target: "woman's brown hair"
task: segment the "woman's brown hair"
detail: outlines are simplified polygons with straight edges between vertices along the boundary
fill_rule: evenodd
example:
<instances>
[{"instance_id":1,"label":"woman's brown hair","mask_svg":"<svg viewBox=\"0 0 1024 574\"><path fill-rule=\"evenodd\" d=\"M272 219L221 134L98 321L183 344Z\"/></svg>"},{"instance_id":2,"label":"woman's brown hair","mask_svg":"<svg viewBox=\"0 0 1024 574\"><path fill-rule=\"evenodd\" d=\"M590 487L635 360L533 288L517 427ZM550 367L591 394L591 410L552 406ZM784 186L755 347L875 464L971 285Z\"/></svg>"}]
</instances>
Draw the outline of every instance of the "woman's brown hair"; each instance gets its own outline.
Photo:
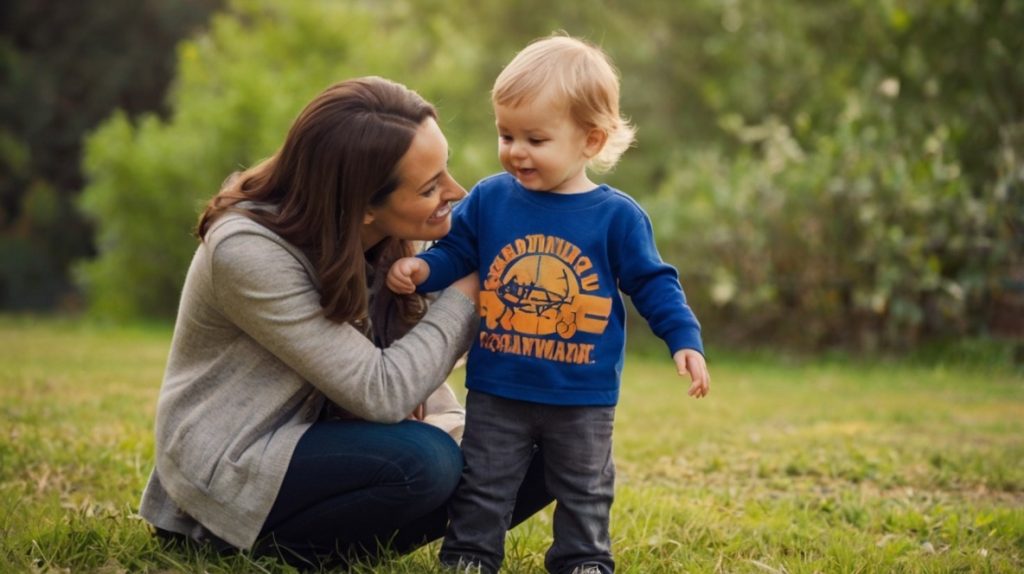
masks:
<instances>
[{"instance_id":1,"label":"woman's brown hair","mask_svg":"<svg viewBox=\"0 0 1024 574\"><path fill-rule=\"evenodd\" d=\"M366 208L380 206L399 185L397 166L412 142L421 123L428 118L436 118L436 110L418 94L401 85L375 76L343 81L326 89L305 107L291 127L281 148L270 158L230 178L207 205L200 218L196 233L201 240L217 218L230 211L242 214L260 223L303 251L316 268L321 285L321 303L326 317L337 322L363 323L368 313L364 250L359 237ZM415 252L411 241L389 237L373 248L378 274L385 272L391 261ZM423 313L423 299L416 295L397 298L400 316L412 322ZM265 209L240 203L248 201L261 205Z\"/></svg>"}]
</instances>

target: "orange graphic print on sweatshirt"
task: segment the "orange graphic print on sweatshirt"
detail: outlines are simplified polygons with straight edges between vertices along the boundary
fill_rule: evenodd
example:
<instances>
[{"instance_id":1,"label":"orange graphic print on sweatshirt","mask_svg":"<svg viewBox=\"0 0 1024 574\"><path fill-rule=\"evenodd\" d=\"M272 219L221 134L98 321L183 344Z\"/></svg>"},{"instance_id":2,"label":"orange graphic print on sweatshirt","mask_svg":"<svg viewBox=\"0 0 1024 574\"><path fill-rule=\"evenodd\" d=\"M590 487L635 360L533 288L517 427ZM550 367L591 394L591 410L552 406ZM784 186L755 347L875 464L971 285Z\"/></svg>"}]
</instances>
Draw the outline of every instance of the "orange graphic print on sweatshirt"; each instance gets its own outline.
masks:
<instances>
[{"instance_id":1,"label":"orange graphic print on sweatshirt","mask_svg":"<svg viewBox=\"0 0 1024 574\"><path fill-rule=\"evenodd\" d=\"M528 356L565 363L586 364L593 362L593 345L568 341L578 333L602 334L607 326L612 307L612 297L594 295L600 290L599 279L592 262L575 244L556 236L536 234L516 239L503 247L490 265L480 297L481 313L485 325L480 334L480 346L490 351ZM551 334L557 334L558 338L539 338Z\"/></svg>"}]
</instances>

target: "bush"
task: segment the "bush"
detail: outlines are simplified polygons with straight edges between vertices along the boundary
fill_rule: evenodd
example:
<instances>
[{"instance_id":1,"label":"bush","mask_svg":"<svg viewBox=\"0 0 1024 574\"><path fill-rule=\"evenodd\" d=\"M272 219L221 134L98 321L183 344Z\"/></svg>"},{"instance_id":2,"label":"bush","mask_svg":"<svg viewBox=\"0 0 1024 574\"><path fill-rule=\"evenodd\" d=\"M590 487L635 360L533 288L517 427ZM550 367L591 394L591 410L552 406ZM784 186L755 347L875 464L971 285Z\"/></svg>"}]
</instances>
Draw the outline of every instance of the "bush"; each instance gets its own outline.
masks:
<instances>
[{"instance_id":1,"label":"bush","mask_svg":"<svg viewBox=\"0 0 1024 574\"><path fill-rule=\"evenodd\" d=\"M403 27L401 34L390 34L395 12L375 11L349 3L303 2L280 4L266 0L237 0L229 13L214 17L210 33L180 45L178 74L172 93L173 114L167 121L151 115L133 123L123 114L116 114L87 140L84 164L90 183L82 194L81 207L96 223L98 257L79 266L79 279L89 292L93 311L113 317L171 317L176 309L180 287L197 242L190 235L201 207L230 172L251 165L273 153L302 107L324 88L342 79L362 75L383 74L414 87L426 96L440 84L457 96L461 85L455 71L467 63L458 57L473 54L454 43L459 36L429 27Z\"/></svg>"},{"instance_id":2,"label":"bush","mask_svg":"<svg viewBox=\"0 0 1024 574\"><path fill-rule=\"evenodd\" d=\"M682 157L650 205L667 257L678 262L690 294L710 329L731 340L784 340L810 346L853 344L863 347L907 348L927 336L975 333L985 325L984 310L995 279L1013 265L1012 226L1006 226L1007 216L1018 219L1018 246L1021 197L1010 192L1014 185L980 185L963 172L947 131L940 126L921 141L903 135L895 121L892 98L881 93L851 97L831 132L817 134L806 150L796 142L789 127L775 119L748 127L734 118L723 126L745 146L730 159L715 151Z\"/></svg>"},{"instance_id":3,"label":"bush","mask_svg":"<svg viewBox=\"0 0 1024 574\"><path fill-rule=\"evenodd\" d=\"M999 330L1021 337L1024 321L1002 321L1024 310L1022 162L1024 151L1024 69L1013 59L1024 50L1024 4L1011 0L909 2L872 0L786 3L652 0L589 11L571 3L413 0L397 3L235 0L228 11L214 18L210 33L181 45L170 119L113 117L89 139L85 162L90 181L81 204L96 223L98 258L80 267L95 309L109 314L170 316L195 242L188 235L199 209L228 173L270 155L303 105L327 85L350 76L379 74L407 84L437 104L452 151L452 172L466 185L500 168L493 149L494 129L487 93L498 71L526 42L560 28L602 44L617 63L623 78L623 109L639 127L638 148L629 152L607 182L633 195L651 212L665 259L677 265L709 340L903 348L924 340Z\"/></svg>"}]
</instances>

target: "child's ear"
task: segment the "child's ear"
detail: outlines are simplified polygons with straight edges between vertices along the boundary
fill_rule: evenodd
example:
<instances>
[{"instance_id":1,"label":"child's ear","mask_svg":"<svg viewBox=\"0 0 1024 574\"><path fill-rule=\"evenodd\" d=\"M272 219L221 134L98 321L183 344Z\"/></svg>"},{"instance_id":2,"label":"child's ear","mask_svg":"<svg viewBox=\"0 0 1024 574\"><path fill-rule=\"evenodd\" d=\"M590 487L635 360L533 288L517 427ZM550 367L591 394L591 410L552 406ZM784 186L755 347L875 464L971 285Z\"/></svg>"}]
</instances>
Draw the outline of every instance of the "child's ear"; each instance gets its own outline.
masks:
<instances>
[{"instance_id":1,"label":"child's ear","mask_svg":"<svg viewBox=\"0 0 1024 574\"><path fill-rule=\"evenodd\" d=\"M606 131L598 128L591 128L587 133L584 153L586 157L591 158L597 155L603 148L608 139L608 135Z\"/></svg>"}]
</instances>

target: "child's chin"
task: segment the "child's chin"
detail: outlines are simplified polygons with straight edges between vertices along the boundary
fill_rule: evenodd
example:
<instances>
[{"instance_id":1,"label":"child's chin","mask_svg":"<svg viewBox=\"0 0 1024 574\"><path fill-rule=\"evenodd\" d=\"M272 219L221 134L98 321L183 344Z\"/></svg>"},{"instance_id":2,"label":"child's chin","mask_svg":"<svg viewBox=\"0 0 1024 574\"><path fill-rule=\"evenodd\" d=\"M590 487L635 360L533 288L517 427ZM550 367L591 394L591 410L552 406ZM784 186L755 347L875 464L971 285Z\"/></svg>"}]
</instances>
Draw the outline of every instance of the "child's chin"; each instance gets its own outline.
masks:
<instances>
[{"instance_id":1,"label":"child's chin","mask_svg":"<svg viewBox=\"0 0 1024 574\"><path fill-rule=\"evenodd\" d=\"M528 178L516 177L517 181L525 188L532 191L543 191L542 186L533 178Z\"/></svg>"}]
</instances>

